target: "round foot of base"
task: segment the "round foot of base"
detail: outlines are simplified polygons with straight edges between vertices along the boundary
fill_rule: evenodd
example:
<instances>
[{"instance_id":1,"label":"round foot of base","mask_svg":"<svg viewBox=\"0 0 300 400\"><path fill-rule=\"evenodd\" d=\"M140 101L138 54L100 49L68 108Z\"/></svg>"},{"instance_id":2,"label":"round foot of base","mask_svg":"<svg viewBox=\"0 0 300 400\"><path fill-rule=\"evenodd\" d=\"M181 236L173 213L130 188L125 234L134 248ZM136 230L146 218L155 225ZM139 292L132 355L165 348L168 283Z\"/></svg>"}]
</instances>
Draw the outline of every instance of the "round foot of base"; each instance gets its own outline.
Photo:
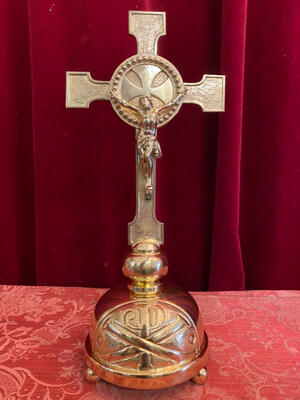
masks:
<instances>
[{"instance_id":1,"label":"round foot of base","mask_svg":"<svg viewBox=\"0 0 300 400\"><path fill-rule=\"evenodd\" d=\"M87 368L85 372L85 378L87 382L91 383L95 383L99 380L101 379L89 368Z\"/></svg>"},{"instance_id":2,"label":"round foot of base","mask_svg":"<svg viewBox=\"0 0 300 400\"><path fill-rule=\"evenodd\" d=\"M196 376L193 377L192 380L195 384L201 385L204 384L207 378L207 371L206 367L203 367Z\"/></svg>"}]
</instances>

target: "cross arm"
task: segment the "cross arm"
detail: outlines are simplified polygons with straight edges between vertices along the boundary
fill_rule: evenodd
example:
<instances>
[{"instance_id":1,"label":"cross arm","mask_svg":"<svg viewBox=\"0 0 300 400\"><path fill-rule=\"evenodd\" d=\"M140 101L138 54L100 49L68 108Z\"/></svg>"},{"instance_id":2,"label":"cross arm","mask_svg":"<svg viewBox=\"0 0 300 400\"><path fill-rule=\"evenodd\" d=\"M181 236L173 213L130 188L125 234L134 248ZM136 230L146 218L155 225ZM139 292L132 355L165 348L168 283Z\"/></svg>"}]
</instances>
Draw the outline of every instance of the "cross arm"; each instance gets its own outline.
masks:
<instances>
[{"instance_id":1,"label":"cross arm","mask_svg":"<svg viewBox=\"0 0 300 400\"><path fill-rule=\"evenodd\" d=\"M91 76L89 72L66 72L66 108L89 108L90 103L95 100L109 100L109 86L110 82L104 81L100 81L94 80Z\"/></svg>"},{"instance_id":2,"label":"cross arm","mask_svg":"<svg viewBox=\"0 0 300 400\"><path fill-rule=\"evenodd\" d=\"M186 83L184 84L187 91L184 99L184 103L192 103L197 104L202 107L204 112L216 112L225 110L225 75L203 75L203 79L199 82L193 83Z\"/></svg>"},{"instance_id":3,"label":"cross arm","mask_svg":"<svg viewBox=\"0 0 300 400\"><path fill-rule=\"evenodd\" d=\"M166 12L134 11L129 11L129 33L135 37L137 41L137 54L157 54L157 45L158 39L166 34Z\"/></svg>"}]
</instances>

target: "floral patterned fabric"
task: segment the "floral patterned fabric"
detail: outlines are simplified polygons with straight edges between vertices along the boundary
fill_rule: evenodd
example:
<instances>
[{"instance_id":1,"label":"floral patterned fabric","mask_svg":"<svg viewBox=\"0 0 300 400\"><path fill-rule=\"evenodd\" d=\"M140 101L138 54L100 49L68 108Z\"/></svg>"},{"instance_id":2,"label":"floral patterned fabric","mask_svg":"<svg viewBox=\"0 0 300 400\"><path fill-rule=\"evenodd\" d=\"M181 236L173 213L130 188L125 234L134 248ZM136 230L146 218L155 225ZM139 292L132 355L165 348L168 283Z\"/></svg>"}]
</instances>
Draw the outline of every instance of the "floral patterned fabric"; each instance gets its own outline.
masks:
<instances>
[{"instance_id":1,"label":"floral patterned fabric","mask_svg":"<svg viewBox=\"0 0 300 400\"><path fill-rule=\"evenodd\" d=\"M0 286L0 399L45 400L78 399L85 400L108 399L137 400L155 400L159 399L186 400L246 400L250 399L271 400L300 400L300 291L264 291L201 293L192 293L201 310L210 343L210 353L208 365L208 382L203 386L198 386L190 382L166 389L147 391L127 390L102 381L95 385L87 383L83 380L84 364L83 344L88 331L91 313L100 295L104 293L104 289L48 287Z\"/></svg>"}]
</instances>

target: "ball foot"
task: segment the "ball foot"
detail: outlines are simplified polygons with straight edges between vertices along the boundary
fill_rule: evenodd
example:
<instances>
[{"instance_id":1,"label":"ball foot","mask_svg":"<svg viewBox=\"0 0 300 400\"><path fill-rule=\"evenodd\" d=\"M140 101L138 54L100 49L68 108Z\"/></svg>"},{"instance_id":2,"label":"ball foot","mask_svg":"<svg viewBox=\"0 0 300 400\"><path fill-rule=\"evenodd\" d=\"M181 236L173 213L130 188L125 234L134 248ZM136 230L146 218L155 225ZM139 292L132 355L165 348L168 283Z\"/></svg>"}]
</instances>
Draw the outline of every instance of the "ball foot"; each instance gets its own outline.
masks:
<instances>
[{"instance_id":1,"label":"ball foot","mask_svg":"<svg viewBox=\"0 0 300 400\"><path fill-rule=\"evenodd\" d=\"M89 368L86 368L85 374L85 378L87 382L91 383L95 383L99 380L101 379Z\"/></svg>"},{"instance_id":2,"label":"ball foot","mask_svg":"<svg viewBox=\"0 0 300 400\"><path fill-rule=\"evenodd\" d=\"M196 376L193 377L192 380L195 384L201 385L204 384L207 378L207 371L206 367L203 367Z\"/></svg>"}]
</instances>

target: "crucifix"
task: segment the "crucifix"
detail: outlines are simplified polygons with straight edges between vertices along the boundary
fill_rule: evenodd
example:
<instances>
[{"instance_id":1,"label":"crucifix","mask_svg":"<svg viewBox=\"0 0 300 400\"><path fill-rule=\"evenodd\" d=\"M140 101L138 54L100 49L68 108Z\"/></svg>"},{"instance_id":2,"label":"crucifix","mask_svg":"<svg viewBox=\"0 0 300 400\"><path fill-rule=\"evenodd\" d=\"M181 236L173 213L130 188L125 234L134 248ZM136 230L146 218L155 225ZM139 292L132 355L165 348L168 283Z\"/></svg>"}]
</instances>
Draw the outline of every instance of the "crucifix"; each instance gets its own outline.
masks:
<instances>
[{"instance_id":1,"label":"crucifix","mask_svg":"<svg viewBox=\"0 0 300 400\"><path fill-rule=\"evenodd\" d=\"M196 307L192 297L185 292L185 303L178 299L177 289L168 289L163 287L159 280L167 273L168 268L166 258L160 249L164 239L163 224L156 219L155 206L155 181L156 159L163 155L157 136L157 128L167 124L178 112L183 103L196 103L206 112L224 111L225 83L225 75L204 75L200 82L184 83L178 70L167 60L157 55L157 45L159 37L166 34L166 16L164 12L129 11L129 33L136 37L137 45L137 54L122 62L114 72L110 81L98 81L93 79L89 72L66 72L66 108L88 108L91 102L97 100L109 100L117 115L126 123L135 128L136 146L136 214L134 219L128 226L128 241L131 248L123 264L123 273L132 280L128 288L118 289L118 294L124 299L117 304L113 301L114 293L113 288L99 300L92 318L91 329L86 342L87 379L92 382L100 377L108 381L125 387L150 389L170 386L191 378L197 383L203 383L206 377L206 364L208 340L197 311L192 316L190 310ZM173 300L176 292L177 300Z\"/></svg>"}]
</instances>

